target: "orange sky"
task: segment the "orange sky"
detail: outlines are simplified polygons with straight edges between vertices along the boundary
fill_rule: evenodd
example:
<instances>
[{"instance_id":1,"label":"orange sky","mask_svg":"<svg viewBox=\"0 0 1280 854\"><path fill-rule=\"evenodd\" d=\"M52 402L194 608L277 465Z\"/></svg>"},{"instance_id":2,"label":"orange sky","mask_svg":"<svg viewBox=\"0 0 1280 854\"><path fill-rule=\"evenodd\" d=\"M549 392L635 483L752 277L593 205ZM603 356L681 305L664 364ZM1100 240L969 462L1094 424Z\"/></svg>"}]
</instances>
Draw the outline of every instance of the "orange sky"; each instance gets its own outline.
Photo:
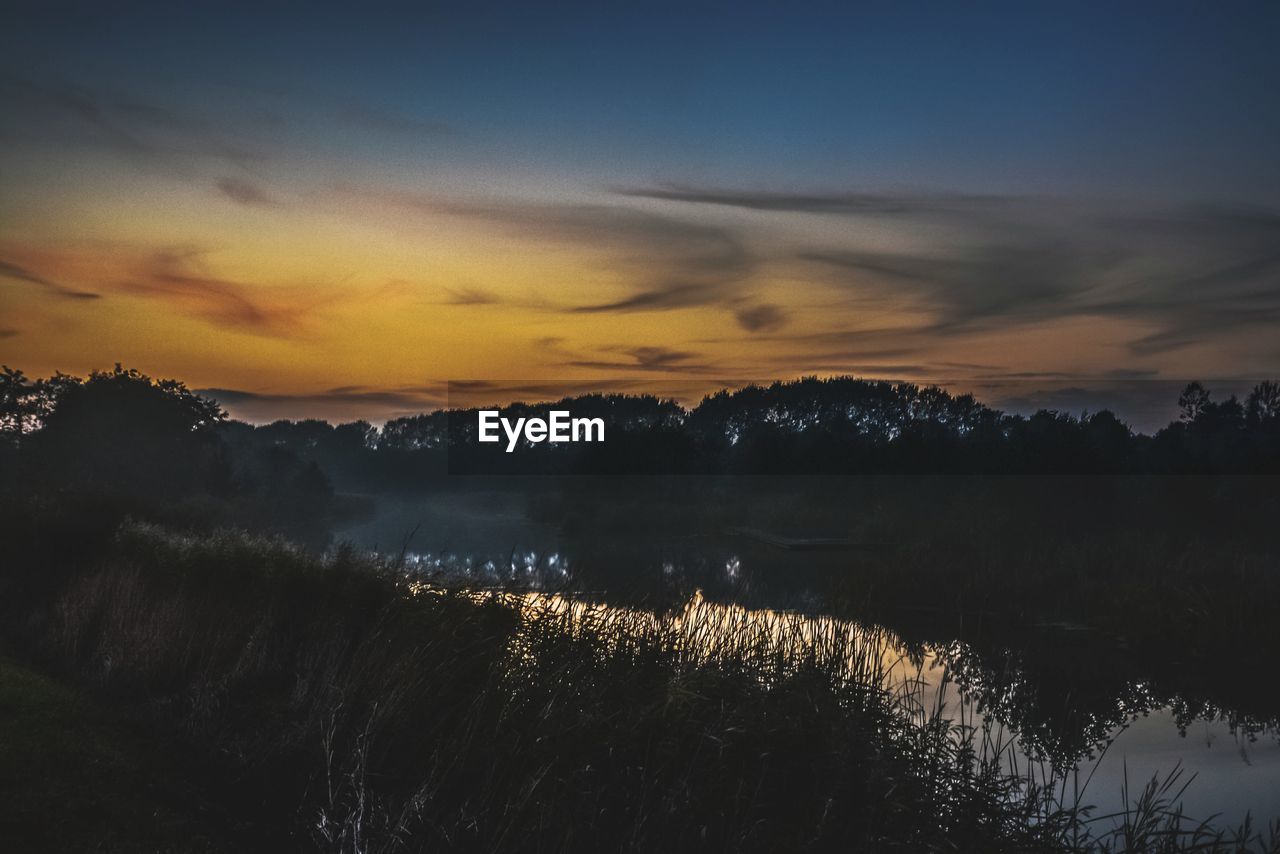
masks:
<instances>
[{"instance_id":1,"label":"orange sky","mask_svg":"<svg viewBox=\"0 0 1280 854\"><path fill-rule=\"evenodd\" d=\"M1170 377L1229 373L1247 362L1266 339L1219 340L1144 356L1129 346L1159 326L1147 317L1073 309L939 329L952 305L929 288L902 287L899 278L868 269L838 270L805 257L806 243L880 253L910 253L921 238L914 228L791 212L744 211L658 200L623 200L602 192L571 200L531 196L470 197L329 183L290 187L261 181L261 201L234 200L216 183L139 178L96 188L70 176L19 212L8 203L0 249L7 273L0 297L7 336L0 340L0 359L37 376L57 370L80 373L119 361L155 374L180 376L191 385L299 398L298 412L384 417L436 403L447 380L484 379L574 384L589 378L683 395L735 381L845 372L907 379L977 384L1011 375L1102 379L1117 365ZM322 403L332 389L355 389L404 395L386 400L347 395Z\"/></svg>"}]
</instances>

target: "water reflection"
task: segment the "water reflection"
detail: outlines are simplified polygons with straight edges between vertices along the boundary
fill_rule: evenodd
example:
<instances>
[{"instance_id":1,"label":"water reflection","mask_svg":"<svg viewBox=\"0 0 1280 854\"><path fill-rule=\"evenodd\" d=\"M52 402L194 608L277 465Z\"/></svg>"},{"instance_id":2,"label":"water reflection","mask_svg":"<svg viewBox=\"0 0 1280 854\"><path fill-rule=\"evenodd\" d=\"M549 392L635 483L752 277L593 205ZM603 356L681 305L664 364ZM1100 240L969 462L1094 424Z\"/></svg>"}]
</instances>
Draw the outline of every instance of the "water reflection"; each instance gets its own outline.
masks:
<instances>
[{"instance_id":1,"label":"water reflection","mask_svg":"<svg viewBox=\"0 0 1280 854\"><path fill-rule=\"evenodd\" d=\"M1129 648L1121 636L1064 623L1011 625L962 608L858 611L840 598L842 583L863 566L858 554L814 552L799 554L730 536L704 519L682 521L683 506L669 500L652 507L629 496L607 498L643 520L608 528L582 521L586 500L565 504L530 492L481 492L446 495L438 500L383 501L379 519L344 535L365 547L404 557L407 568L423 580L522 597L523 607L559 608L592 619L665 620L689 638L684 651L692 659L713 654L698 638L738 636L746 647L766 637L773 655L844 655L843 668L865 676L873 665L887 690L916 692L921 710L943 701L948 714L984 721L1015 736L1022 756L1093 775L1089 799L1100 804L1118 798L1126 769L1134 787L1179 765L1199 776L1187 793L1186 809L1197 817L1220 813L1228 824L1241 820L1247 810L1264 819L1280 816L1280 744L1276 736L1280 701L1275 686L1225 657L1212 667L1190 666L1174 647L1163 656ZM807 519L811 506L770 500L765 502ZM1114 531L1069 534L1111 544ZM848 504L864 516L875 510L864 497ZM402 533L428 521L407 549ZM698 495L697 507L711 504Z\"/></svg>"},{"instance_id":2,"label":"water reflection","mask_svg":"<svg viewBox=\"0 0 1280 854\"><path fill-rule=\"evenodd\" d=\"M1189 707L1167 702L1139 683L1131 684L1108 715L1084 714L1084 731L1067 741L1033 717L1034 707L1024 704L1027 687L1015 673L999 679L977 664L981 659L964 643L909 645L889 629L821 615L763 609L710 601L698 590L680 607L660 612L545 591L493 591L476 595L501 597L528 613L553 612L588 630L618 626L639 626L675 640L674 649L686 664L697 665L738 658L782 659L798 664L812 663L857 685L878 685L895 697L901 710L925 720L934 715L985 731L988 745L1009 745L1009 766L1024 769L1043 761L1059 775L1078 769L1080 803L1097 805L1104 813L1122 807L1125 784L1134 789L1178 767L1197 778L1183 799L1187 814L1200 817L1218 816L1232 824L1248 815L1268 817L1280 814L1280 741L1266 739L1207 708L1197 710L1194 725L1188 722Z\"/></svg>"}]
</instances>

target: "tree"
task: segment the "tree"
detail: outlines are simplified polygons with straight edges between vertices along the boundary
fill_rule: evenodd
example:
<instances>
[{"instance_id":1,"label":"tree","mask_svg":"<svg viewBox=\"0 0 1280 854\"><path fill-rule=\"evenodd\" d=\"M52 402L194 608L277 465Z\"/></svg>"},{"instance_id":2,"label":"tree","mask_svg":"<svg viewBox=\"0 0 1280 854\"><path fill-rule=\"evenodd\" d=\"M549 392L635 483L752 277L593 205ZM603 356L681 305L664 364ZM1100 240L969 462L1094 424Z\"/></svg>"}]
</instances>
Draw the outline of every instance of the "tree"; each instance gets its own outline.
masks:
<instances>
[{"instance_id":1,"label":"tree","mask_svg":"<svg viewBox=\"0 0 1280 854\"><path fill-rule=\"evenodd\" d=\"M162 500L204 490L220 466L221 444L214 430L227 417L217 404L192 392L176 380L155 380L135 370L124 370L117 364L111 372L94 372L83 382L58 381L47 393L48 412L40 415L41 428L32 440L50 485L72 486L96 492L127 495L148 500Z\"/></svg>"},{"instance_id":2,"label":"tree","mask_svg":"<svg viewBox=\"0 0 1280 854\"><path fill-rule=\"evenodd\" d=\"M1178 405L1180 409L1180 420L1184 422L1194 422L1204 413L1210 403L1210 394L1201 383L1193 381L1186 386L1178 398Z\"/></svg>"},{"instance_id":3,"label":"tree","mask_svg":"<svg viewBox=\"0 0 1280 854\"><path fill-rule=\"evenodd\" d=\"M0 434L8 444L17 444L25 433L29 431L35 408L32 401L33 386L22 371L13 369L6 365L0 369Z\"/></svg>"},{"instance_id":4,"label":"tree","mask_svg":"<svg viewBox=\"0 0 1280 854\"><path fill-rule=\"evenodd\" d=\"M1249 423L1253 425L1280 420L1280 383L1268 379L1256 385L1247 398L1246 407L1246 417Z\"/></svg>"}]
</instances>

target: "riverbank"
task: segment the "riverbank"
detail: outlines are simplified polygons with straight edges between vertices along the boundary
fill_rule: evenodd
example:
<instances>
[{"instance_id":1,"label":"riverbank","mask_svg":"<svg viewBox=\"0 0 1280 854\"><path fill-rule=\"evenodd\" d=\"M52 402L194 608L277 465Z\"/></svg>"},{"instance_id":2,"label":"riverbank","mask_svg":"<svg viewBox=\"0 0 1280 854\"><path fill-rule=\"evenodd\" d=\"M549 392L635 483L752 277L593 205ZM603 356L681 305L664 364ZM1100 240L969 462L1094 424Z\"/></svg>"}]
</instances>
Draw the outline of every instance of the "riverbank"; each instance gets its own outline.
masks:
<instances>
[{"instance_id":1,"label":"riverbank","mask_svg":"<svg viewBox=\"0 0 1280 854\"><path fill-rule=\"evenodd\" d=\"M516 607L502 597L443 591L419 596L395 566L339 552L320 559L284 543L230 534L178 536L150 526L130 525L56 583L28 589L14 638L30 655L108 704L196 746L245 811L235 818L266 850L281 850L278 839L300 849L609 850L1063 850L1116 847L1115 821L1093 822L1064 798L1063 781L1039 768L1034 775L1010 776L1003 747L988 732L963 729L884 688L882 648L834 637L787 654L764 633L744 644L742 626L701 627L695 656L687 630L654 613L598 621L561 607ZM1176 837L1184 847L1209 843L1210 831L1168 818L1169 802L1153 796L1129 822L1143 851Z\"/></svg>"}]
</instances>

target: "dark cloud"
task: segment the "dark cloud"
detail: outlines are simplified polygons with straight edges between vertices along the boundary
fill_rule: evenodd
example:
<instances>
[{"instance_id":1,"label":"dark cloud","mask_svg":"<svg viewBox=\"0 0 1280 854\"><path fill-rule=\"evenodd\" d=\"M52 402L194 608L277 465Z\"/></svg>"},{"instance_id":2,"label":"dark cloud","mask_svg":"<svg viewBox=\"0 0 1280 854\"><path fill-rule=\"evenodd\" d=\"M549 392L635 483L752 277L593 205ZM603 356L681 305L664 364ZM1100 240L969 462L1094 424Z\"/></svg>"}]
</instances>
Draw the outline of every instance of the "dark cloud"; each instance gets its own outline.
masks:
<instances>
[{"instance_id":1,"label":"dark cloud","mask_svg":"<svg viewBox=\"0 0 1280 854\"><path fill-rule=\"evenodd\" d=\"M231 177L223 177L216 182L217 189L227 198L239 204L247 206L271 206L276 204L272 197L256 184L242 179Z\"/></svg>"},{"instance_id":2,"label":"dark cloud","mask_svg":"<svg viewBox=\"0 0 1280 854\"><path fill-rule=\"evenodd\" d=\"M612 348L606 352L618 352L628 357L632 361L620 360L599 360L577 359L566 362L568 366L615 370L635 370L674 373L706 373L717 369L707 363L693 360L702 358L699 353L658 346L642 346Z\"/></svg>"},{"instance_id":3,"label":"dark cloud","mask_svg":"<svg viewBox=\"0 0 1280 854\"><path fill-rule=\"evenodd\" d=\"M764 332L775 331L785 325L788 319L786 311L779 305L768 303L747 307L735 310L735 316L740 326L749 332Z\"/></svg>"},{"instance_id":4,"label":"dark cloud","mask_svg":"<svg viewBox=\"0 0 1280 854\"><path fill-rule=\"evenodd\" d=\"M9 328L0 328L0 339L5 339L14 337L20 334L20 330Z\"/></svg>"},{"instance_id":5,"label":"dark cloud","mask_svg":"<svg viewBox=\"0 0 1280 854\"><path fill-rule=\"evenodd\" d=\"M0 277L36 285L55 295L69 299L88 300L100 298L100 294L92 292L79 290L65 286L38 274L20 265L0 259Z\"/></svg>"},{"instance_id":6,"label":"dark cloud","mask_svg":"<svg viewBox=\"0 0 1280 854\"><path fill-rule=\"evenodd\" d=\"M446 297L443 302L448 305L465 306L497 304L500 300L496 294L482 289L469 287L462 287L458 288L445 288Z\"/></svg>"},{"instance_id":7,"label":"dark cloud","mask_svg":"<svg viewBox=\"0 0 1280 854\"><path fill-rule=\"evenodd\" d=\"M653 311L719 303L733 296L733 286L751 276L759 262L734 232L720 226L690 222L618 207L589 205L494 205L482 206L453 204L447 208L447 212L485 218L538 239L572 243L606 251L613 266L629 268L640 283L637 291L618 299L584 303L566 310L579 313Z\"/></svg>"},{"instance_id":8,"label":"dark cloud","mask_svg":"<svg viewBox=\"0 0 1280 854\"><path fill-rule=\"evenodd\" d=\"M909 194L858 192L828 193L777 192L691 187L674 183L653 187L619 187L612 190L619 196L684 203L722 206L764 211L801 213L871 215L900 215L973 213L981 209L1000 209L1011 203L1012 197L989 195L939 193Z\"/></svg>"},{"instance_id":9,"label":"dark cloud","mask_svg":"<svg viewBox=\"0 0 1280 854\"><path fill-rule=\"evenodd\" d=\"M887 252L877 246L863 246L858 231L850 231L846 246L837 240L797 250L793 258L811 265L810 274L845 286L862 300L919 312L920 323L900 333L939 337L1010 328L1068 317L1116 318L1150 328L1129 343L1135 354L1156 354L1240 332L1253 334L1280 323L1280 214L1275 211L1204 205L1162 209L1048 198L947 193L785 192L665 185L613 190L620 197L787 213L828 214L892 221L920 250ZM644 306L665 294L645 291L626 301L586 307L613 310ZM777 254L760 262L786 263ZM679 305L685 293L677 290L672 301Z\"/></svg>"},{"instance_id":10,"label":"dark cloud","mask_svg":"<svg viewBox=\"0 0 1280 854\"><path fill-rule=\"evenodd\" d=\"M643 291L616 301L593 304L574 306L566 310L573 313L593 313L626 312L653 310L664 310L703 305L715 302L722 296L722 288L717 284L694 284L667 282L660 287Z\"/></svg>"},{"instance_id":11,"label":"dark cloud","mask_svg":"<svg viewBox=\"0 0 1280 854\"><path fill-rule=\"evenodd\" d=\"M946 256L858 251L805 252L800 257L861 274L852 282L865 292L875 290L885 297L906 298L937 314L939 327L962 326L1016 318L1037 319L1062 313L1090 287L1090 276L1102 272L1119 259L1114 252L1044 243L1033 245L989 245L968 247Z\"/></svg>"},{"instance_id":12,"label":"dark cloud","mask_svg":"<svg viewBox=\"0 0 1280 854\"><path fill-rule=\"evenodd\" d=\"M624 352L634 357L639 364L646 367L661 367L679 363L685 363L699 355L693 352L676 350L664 347L652 346L643 346L641 347L627 348Z\"/></svg>"},{"instance_id":13,"label":"dark cloud","mask_svg":"<svg viewBox=\"0 0 1280 854\"><path fill-rule=\"evenodd\" d=\"M1119 214L1072 211L1070 216L1024 221L1002 233L993 228L973 242L942 253L889 253L860 250L806 250L799 257L846 272L842 282L859 293L910 303L934 318L916 331L942 336L1071 317L1117 318L1135 321L1155 329L1129 343L1135 354L1158 353L1240 332L1258 331L1280 322L1280 225L1280 216L1269 212L1200 208L1191 210Z\"/></svg>"},{"instance_id":14,"label":"dark cloud","mask_svg":"<svg viewBox=\"0 0 1280 854\"><path fill-rule=\"evenodd\" d=\"M601 254L603 278L613 279L619 270L629 273L628 279L635 282L632 292L615 298L587 301L568 306L542 305L546 309L582 313L657 311L705 305L726 304L738 298L734 288L757 271L760 261L734 230L714 224L680 219L620 206L609 205L463 200L415 193L364 191L340 188L406 209L483 221L523 239L581 247Z\"/></svg>"}]
</instances>

